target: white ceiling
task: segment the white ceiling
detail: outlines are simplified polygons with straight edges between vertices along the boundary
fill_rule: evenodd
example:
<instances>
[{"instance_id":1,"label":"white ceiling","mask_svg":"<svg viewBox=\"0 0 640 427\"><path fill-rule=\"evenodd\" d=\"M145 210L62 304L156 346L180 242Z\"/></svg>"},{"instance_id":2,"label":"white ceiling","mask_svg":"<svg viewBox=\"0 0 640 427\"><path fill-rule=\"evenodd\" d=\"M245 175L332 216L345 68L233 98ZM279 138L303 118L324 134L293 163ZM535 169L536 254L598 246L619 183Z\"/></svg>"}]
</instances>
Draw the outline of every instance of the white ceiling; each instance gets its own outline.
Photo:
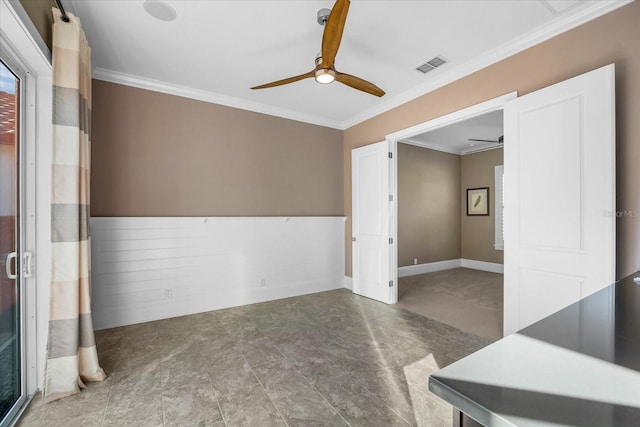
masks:
<instances>
[{"instance_id":1,"label":"white ceiling","mask_svg":"<svg viewBox=\"0 0 640 427\"><path fill-rule=\"evenodd\" d=\"M145 12L142 0L113 1L107 0L63 0L64 7L80 16L92 50L95 78L156 90L342 129L346 128L570 28L625 4L625 0L605 1L549 0L445 1L441 0L411 1L352 0L340 49L336 61L336 69L374 82L388 93L381 99L336 83L321 86L311 79L275 88L251 91L252 86L310 71L321 43L323 27L316 22L316 14L319 9L333 6L334 0L291 1L166 0L176 11L178 18L171 22L157 20ZM414 69L436 55L446 58L449 63L427 74L420 73Z\"/></svg>"},{"instance_id":2,"label":"white ceiling","mask_svg":"<svg viewBox=\"0 0 640 427\"><path fill-rule=\"evenodd\" d=\"M465 154L499 147L503 144L469 141L469 139L483 139L497 141L499 137L503 135L503 111L499 110L478 116L408 138L400 141L401 142L441 151L457 154Z\"/></svg>"}]
</instances>

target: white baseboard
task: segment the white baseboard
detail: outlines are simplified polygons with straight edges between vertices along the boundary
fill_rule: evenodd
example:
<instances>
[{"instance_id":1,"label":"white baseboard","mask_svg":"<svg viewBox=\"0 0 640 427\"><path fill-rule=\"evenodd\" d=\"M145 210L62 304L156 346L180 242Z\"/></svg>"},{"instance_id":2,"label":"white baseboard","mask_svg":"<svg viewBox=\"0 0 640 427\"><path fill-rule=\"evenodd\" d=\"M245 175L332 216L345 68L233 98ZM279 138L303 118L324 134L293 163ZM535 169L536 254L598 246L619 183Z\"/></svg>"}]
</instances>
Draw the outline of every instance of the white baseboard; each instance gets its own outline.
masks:
<instances>
[{"instance_id":1,"label":"white baseboard","mask_svg":"<svg viewBox=\"0 0 640 427\"><path fill-rule=\"evenodd\" d=\"M96 330L124 326L169 318L246 305L338 289L343 289L339 280L328 278L323 280L303 281L291 283L266 289L264 288L244 289L233 292L208 289L204 287L197 290L193 288L182 293L177 290L171 301L152 304L145 302L137 304L134 308L124 305L120 307L113 305L95 312L93 316Z\"/></svg>"},{"instance_id":2,"label":"white baseboard","mask_svg":"<svg viewBox=\"0 0 640 427\"><path fill-rule=\"evenodd\" d=\"M461 259L461 267L466 268L480 270L484 271L497 273L504 274L504 265L502 264L481 261L465 259Z\"/></svg>"},{"instance_id":3,"label":"white baseboard","mask_svg":"<svg viewBox=\"0 0 640 427\"><path fill-rule=\"evenodd\" d=\"M416 275L451 269L458 268L462 266L461 259L453 259L451 260L441 261L429 263L414 265L399 267L398 270L398 277L403 277Z\"/></svg>"},{"instance_id":4,"label":"white baseboard","mask_svg":"<svg viewBox=\"0 0 640 427\"><path fill-rule=\"evenodd\" d=\"M503 264L492 263L488 262L465 259L453 259L444 261L399 267L398 270L398 277L404 277L428 273L462 267L472 269L503 274L504 272L504 268ZM345 282L345 287L351 289L351 278L345 278L349 279L349 283Z\"/></svg>"},{"instance_id":5,"label":"white baseboard","mask_svg":"<svg viewBox=\"0 0 640 427\"><path fill-rule=\"evenodd\" d=\"M344 278L344 288L351 290L353 289L352 282L352 277L346 276Z\"/></svg>"}]
</instances>

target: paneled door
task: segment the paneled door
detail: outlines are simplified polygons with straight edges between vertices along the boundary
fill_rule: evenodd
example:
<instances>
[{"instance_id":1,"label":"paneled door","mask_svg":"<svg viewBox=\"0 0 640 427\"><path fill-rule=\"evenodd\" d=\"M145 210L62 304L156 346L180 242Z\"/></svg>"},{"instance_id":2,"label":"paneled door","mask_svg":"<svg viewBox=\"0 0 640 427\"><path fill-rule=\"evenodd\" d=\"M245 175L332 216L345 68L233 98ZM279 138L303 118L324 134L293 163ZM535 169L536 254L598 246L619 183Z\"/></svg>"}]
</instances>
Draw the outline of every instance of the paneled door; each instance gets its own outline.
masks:
<instances>
[{"instance_id":1,"label":"paneled door","mask_svg":"<svg viewBox=\"0 0 640 427\"><path fill-rule=\"evenodd\" d=\"M20 245L19 197L20 119L20 80L5 63L0 60L0 426L8 425L25 398L21 326L21 305L20 270L21 266Z\"/></svg>"},{"instance_id":2,"label":"paneled door","mask_svg":"<svg viewBox=\"0 0 640 427\"><path fill-rule=\"evenodd\" d=\"M390 175L389 143L385 141L352 150L352 266L353 292L360 295L386 303L396 303L391 271L391 255L390 224L391 204L389 199Z\"/></svg>"},{"instance_id":3,"label":"paneled door","mask_svg":"<svg viewBox=\"0 0 640 427\"><path fill-rule=\"evenodd\" d=\"M504 155L504 208L505 264L504 287L504 327L505 335L519 330L612 283L615 279L615 152L614 65L610 65L506 102L504 109L505 136Z\"/></svg>"}]
</instances>

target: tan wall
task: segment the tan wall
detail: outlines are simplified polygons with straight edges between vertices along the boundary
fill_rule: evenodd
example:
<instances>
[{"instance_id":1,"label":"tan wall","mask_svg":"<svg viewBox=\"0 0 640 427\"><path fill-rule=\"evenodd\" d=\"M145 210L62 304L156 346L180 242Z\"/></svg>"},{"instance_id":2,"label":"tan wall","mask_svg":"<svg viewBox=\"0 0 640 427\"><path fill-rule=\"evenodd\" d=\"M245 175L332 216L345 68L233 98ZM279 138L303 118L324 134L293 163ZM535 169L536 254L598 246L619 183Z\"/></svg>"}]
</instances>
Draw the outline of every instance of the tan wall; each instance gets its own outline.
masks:
<instances>
[{"instance_id":1,"label":"tan wall","mask_svg":"<svg viewBox=\"0 0 640 427\"><path fill-rule=\"evenodd\" d=\"M503 149L497 149L461 156L461 192L461 257L466 259L503 264L503 251L498 251L494 249L495 237L495 165L503 165ZM489 216L466 216L466 189L489 187Z\"/></svg>"},{"instance_id":2,"label":"tan wall","mask_svg":"<svg viewBox=\"0 0 640 427\"><path fill-rule=\"evenodd\" d=\"M52 47L52 29L53 21L52 10L51 8L55 6L55 2L52 0L20 0L21 4L49 49Z\"/></svg>"},{"instance_id":3,"label":"tan wall","mask_svg":"<svg viewBox=\"0 0 640 427\"><path fill-rule=\"evenodd\" d=\"M637 189L640 178L640 171L635 164L640 157L640 80L640 35L638 27L640 20L640 2L634 2L615 11L497 63L346 130L344 137L344 197L345 211L348 216L345 245L346 251L346 274L351 275L351 149L383 140L385 135L498 96L516 90L522 95L592 70L611 63L616 63L617 164L617 210L640 212L640 193ZM640 216L619 218L617 225L618 277L627 275L640 268Z\"/></svg>"},{"instance_id":4,"label":"tan wall","mask_svg":"<svg viewBox=\"0 0 640 427\"><path fill-rule=\"evenodd\" d=\"M415 257L420 264L460 258L461 233L460 228L460 156L404 144L398 144L398 266L412 265Z\"/></svg>"},{"instance_id":5,"label":"tan wall","mask_svg":"<svg viewBox=\"0 0 640 427\"><path fill-rule=\"evenodd\" d=\"M94 80L93 93L91 212L92 216L306 216L343 215L342 131L195 100Z\"/></svg>"}]
</instances>

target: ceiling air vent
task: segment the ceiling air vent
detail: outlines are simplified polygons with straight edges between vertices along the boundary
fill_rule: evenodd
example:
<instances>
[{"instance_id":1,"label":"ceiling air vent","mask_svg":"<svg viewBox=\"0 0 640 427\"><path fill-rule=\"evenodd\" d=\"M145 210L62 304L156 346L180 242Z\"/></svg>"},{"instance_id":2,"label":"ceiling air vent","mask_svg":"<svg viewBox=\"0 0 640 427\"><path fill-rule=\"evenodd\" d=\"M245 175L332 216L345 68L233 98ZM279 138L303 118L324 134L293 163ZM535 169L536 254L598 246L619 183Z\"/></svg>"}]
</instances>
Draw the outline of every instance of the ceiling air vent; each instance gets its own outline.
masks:
<instances>
[{"instance_id":1,"label":"ceiling air vent","mask_svg":"<svg viewBox=\"0 0 640 427\"><path fill-rule=\"evenodd\" d=\"M448 62L444 59L440 57L435 57L430 60L416 68L419 72L426 73Z\"/></svg>"}]
</instances>

